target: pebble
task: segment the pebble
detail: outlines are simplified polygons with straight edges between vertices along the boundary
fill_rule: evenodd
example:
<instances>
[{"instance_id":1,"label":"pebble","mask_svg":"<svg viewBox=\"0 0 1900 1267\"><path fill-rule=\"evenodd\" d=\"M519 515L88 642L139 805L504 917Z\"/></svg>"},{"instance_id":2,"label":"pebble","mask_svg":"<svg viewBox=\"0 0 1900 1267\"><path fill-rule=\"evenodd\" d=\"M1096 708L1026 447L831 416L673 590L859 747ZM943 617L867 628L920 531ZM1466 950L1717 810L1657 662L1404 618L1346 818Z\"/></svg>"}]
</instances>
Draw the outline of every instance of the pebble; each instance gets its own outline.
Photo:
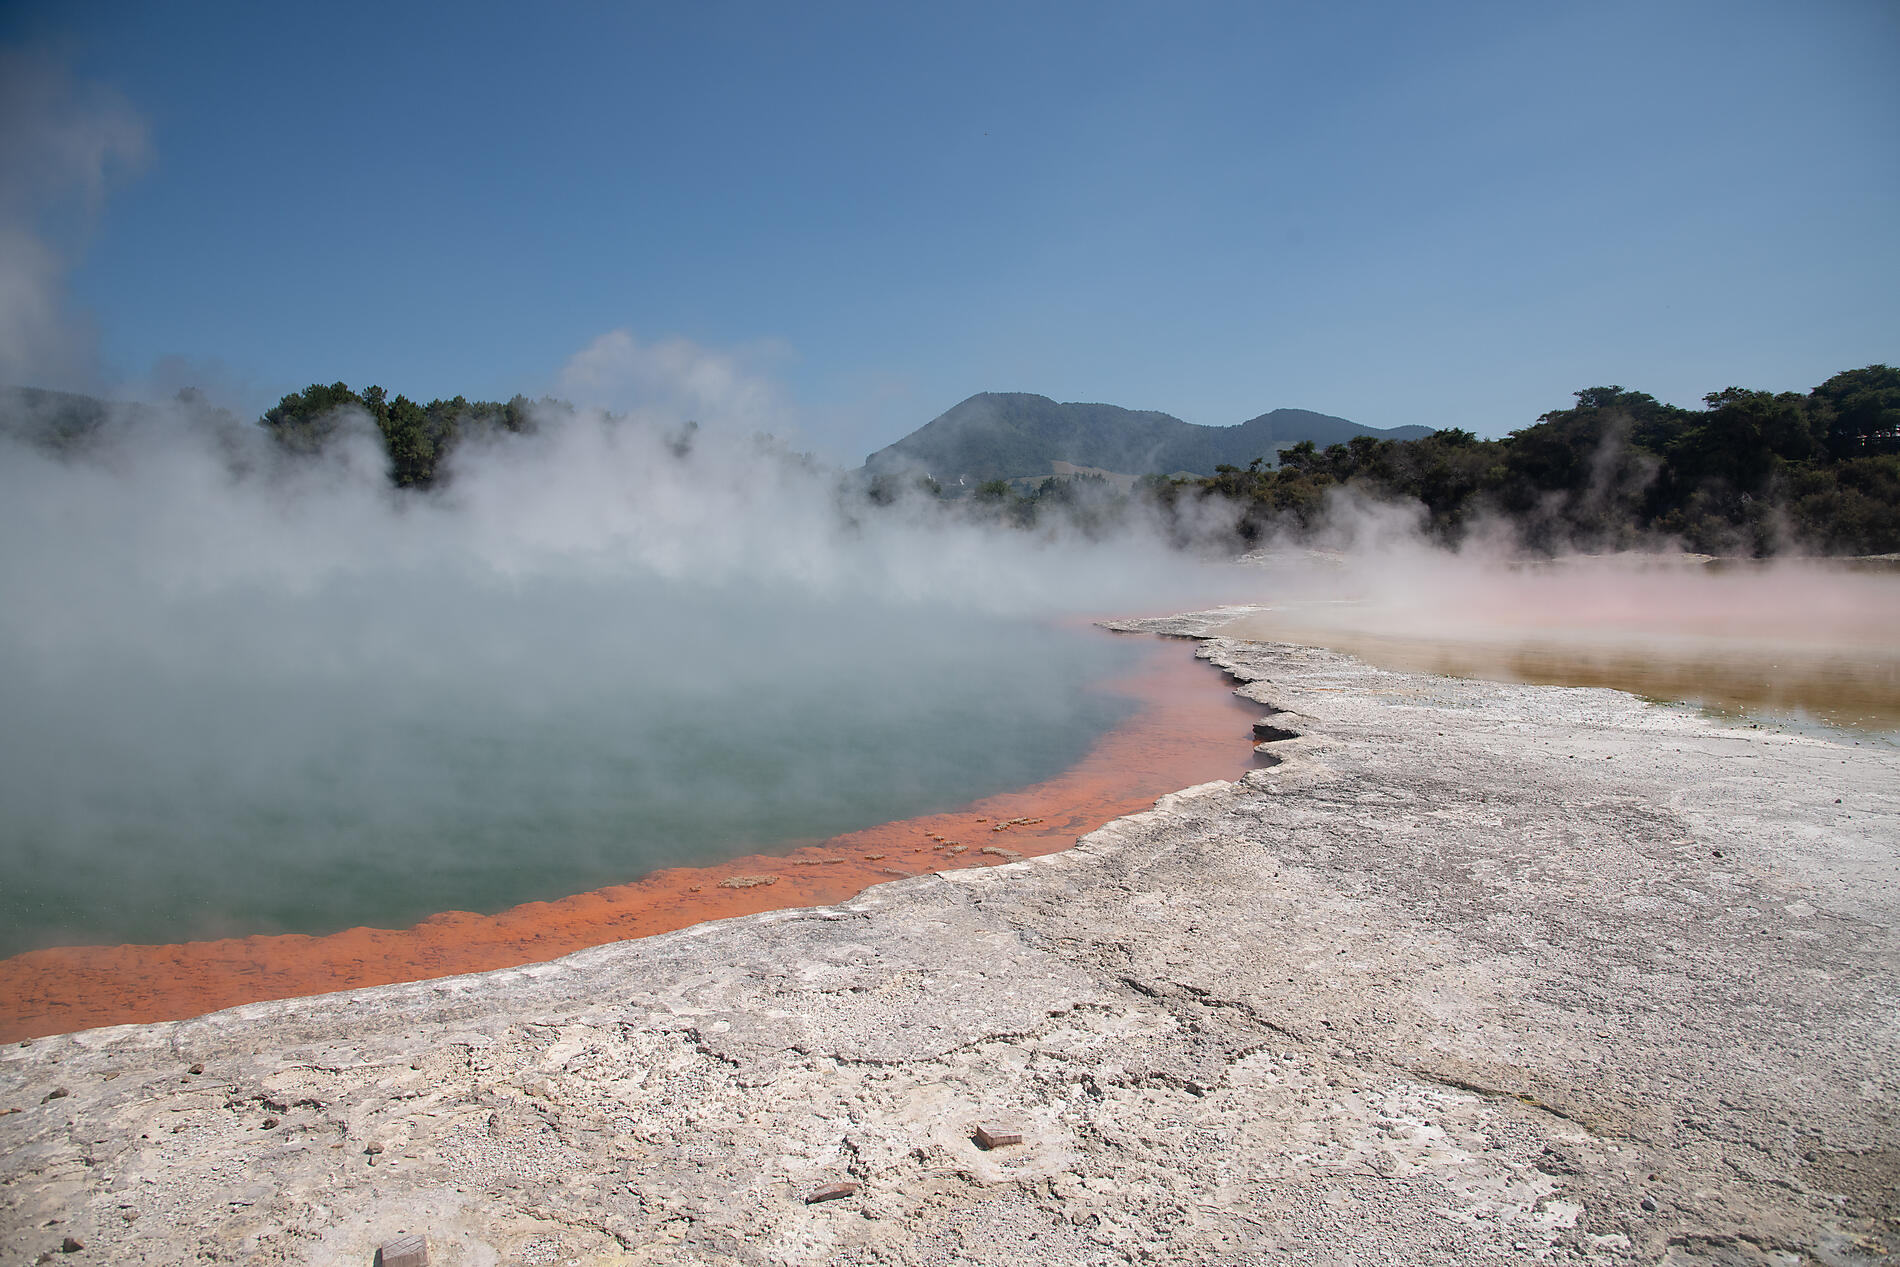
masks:
<instances>
[{"instance_id":1,"label":"pebble","mask_svg":"<svg viewBox=\"0 0 1900 1267\"><path fill-rule=\"evenodd\" d=\"M805 1196L804 1200L807 1205L838 1199L855 1194L859 1188L855 1182L840 1181L825 1184L813 1190Z\"/></svg>"}]
</instances>

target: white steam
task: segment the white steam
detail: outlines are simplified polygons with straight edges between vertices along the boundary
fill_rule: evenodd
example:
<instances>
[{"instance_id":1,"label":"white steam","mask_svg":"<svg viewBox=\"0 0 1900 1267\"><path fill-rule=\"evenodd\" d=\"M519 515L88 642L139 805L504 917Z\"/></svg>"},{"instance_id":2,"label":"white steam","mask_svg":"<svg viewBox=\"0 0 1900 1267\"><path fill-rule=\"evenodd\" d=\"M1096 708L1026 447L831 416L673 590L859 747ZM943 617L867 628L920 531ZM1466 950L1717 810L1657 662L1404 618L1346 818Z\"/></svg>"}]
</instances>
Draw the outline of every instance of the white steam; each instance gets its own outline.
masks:
<instances>
[{"instance_id":1,"label":"white steam","mask_svg":"<svg viewBox=\"0 0 1900 1267\"><path fill-rule=\"evenodd\" d=\"M17 950L37 940L173 940L224 932L404 923L449 906L487 909L632 878L648 870L861 826L1053 775L1125 706L1089 691L1126 649L1054 631L1048 618L1199 603L1222 581L1145 540L1091 542L964 521L923 502L874 507L840 477L768 442L709 426L692 433L650 404L640 420L552 410L535 432L468 438L454 451L446 486L425 495L394 490L368 418L348 418L320 459L288 456L257 427L178 406L117 417L66 450L0 437L0 778L0 852L10 879L0 898Z\"/></svg>"},{"instance_id":2,"label":"white steam","mask_svg":"<svg viewBox=\"0 0 1900 1267\"><path fill-rule=\"evenodd\" d=\"M48 62L18 51L0 49L0 385L72 387L90 384L96 375L96 338L86 321L70 308L65 280L112 181L147 158L147 142L144 124L124 102L100 89L76 84Z\"/></svg>"},{"instance_id":3,"label":"white steam","mask_svg":"<svg viewBox=\"0 0 1900 1267\"><path fill-rule=\"evenodd\" d=\"M793 412L787 395L763 369L789 355L787 346L770 341L735 349L712 349L680 336L644 343L622 328L600 335L567 361L557 378L558 395L586 407L652 417L691 419L744 433L782 430Z\"/></svg>"}]
</instances>

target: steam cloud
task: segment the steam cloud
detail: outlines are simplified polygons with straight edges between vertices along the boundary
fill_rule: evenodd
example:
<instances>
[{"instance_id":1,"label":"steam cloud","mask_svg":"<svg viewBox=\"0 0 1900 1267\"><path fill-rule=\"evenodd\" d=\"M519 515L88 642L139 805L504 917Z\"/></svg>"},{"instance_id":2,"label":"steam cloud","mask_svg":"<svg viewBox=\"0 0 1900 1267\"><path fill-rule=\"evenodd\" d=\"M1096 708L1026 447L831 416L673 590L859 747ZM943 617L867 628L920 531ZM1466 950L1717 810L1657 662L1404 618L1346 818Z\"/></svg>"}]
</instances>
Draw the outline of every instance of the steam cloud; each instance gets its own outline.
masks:
<instances>
[{"instance_id":1,"label":"steam cloud","mask_svg":"<svg viewBox=\"0 0 1900 1267\"><path fill-rule=\"evenodd\" d=\"M91 384L97 376L96 340L88 324L69 308L65 288L66 274L113 180L146 160L147 140L143 123L124 102L97 87L77 85L54 65L18 50L0 49L0 383L72 388Z\"/></svg>"},{"instance_id":2,"label":"steam cloud","mask_svg":"<svg viewBox=\"0 0 1900 1267\"><path fill-rule=\"evenodd\" d=\"M1149 541L1065 541L856 501L836 475L763 440L708 426L683 445L681 420L650 404L640 419L556 412L535 432L465 440L446 488L424 495L395 491L367 417L348 418L322 459L290 457L255 426L184 405L119 412L78 443L49 447L14 431L0 442L0 792L11 951L49 940L163 940L275 928L317 931L363 922L400 926L441 908L494 909L793 838L818 837L1054 775L1127 705L1090 689L1127 651L1053 627L1076 614L1196 604L1221 583Z\"/></svg>"}]
</instances>

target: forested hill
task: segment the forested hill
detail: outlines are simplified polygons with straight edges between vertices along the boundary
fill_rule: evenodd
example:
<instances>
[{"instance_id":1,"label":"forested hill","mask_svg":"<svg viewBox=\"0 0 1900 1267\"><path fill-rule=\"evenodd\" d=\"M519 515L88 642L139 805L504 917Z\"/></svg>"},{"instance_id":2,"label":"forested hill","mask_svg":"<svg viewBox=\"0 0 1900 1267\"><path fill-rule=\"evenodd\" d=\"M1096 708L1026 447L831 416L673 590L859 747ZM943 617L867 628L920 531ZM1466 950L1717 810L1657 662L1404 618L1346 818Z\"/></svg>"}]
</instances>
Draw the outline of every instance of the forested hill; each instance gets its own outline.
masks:
<instances>
[{"instance_id":1,"label":"forested hill","mask_svg":"<svg viewBox=\"0 0 1900 1267\"><path fill-rule=\"evenodd\" d=\"M871 474L926 473L944 486L1050 475L1055 461L1127 474L1212 474L1223 464L1241 465L1261 457L1270 462L1277 449L1304 441L1324 447L1360 436L1397 440L1423 438L1430 429L1416 426L1382 430L1306 410L1278 409L1234 426L1218 427L1193 424L1161 412L1131 410L1107 404L1063 403L1029 393L983 393L970 397L916 431L867 458L864 469Z\"/></svg>"},{"instance_id":2,"label":"forested hill","mask_svg":"<svg viewBox=\"0 0 1900 1267\"><path fill-rule=\"evenodd\" d=\"M1151 481L1146 489L1167 508L1202 499L1241 509L1237 533L1245 542L1324 531L1337 515L1342 490L1358 500L1418 506L1426 532L1453 545L1480 519L1506 525L1524 545L1541 550L1619 550L1671 542L1707 553L1760 555L1789 550L1844 554L1900 553L1900 369L1878 364L1834 375L1808 393L1776 393L1732 387L1706 395L1703 410L1668 405L1645 393L1609 386L1578 391L1574 406L1553 411L1501 440L1485 441L1464 430L1446 429L1414 442L1393 444L1360 437L1325 450L1301 444L1281 452L1279 467L1232 465L1203 481Z\"/></svg>"}]
</instances>

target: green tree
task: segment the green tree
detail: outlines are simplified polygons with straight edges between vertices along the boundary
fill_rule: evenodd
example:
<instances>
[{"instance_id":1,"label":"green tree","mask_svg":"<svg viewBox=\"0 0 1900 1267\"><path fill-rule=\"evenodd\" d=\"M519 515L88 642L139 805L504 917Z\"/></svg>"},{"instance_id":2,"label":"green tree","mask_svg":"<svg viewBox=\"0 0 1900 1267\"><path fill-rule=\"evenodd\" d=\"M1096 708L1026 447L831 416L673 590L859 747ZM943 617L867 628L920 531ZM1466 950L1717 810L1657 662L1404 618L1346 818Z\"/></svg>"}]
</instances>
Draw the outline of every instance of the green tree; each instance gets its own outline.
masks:
<instances>
[{"instance_id":1,"label":"green tree","mask_svg":"<svg viewBox=\"0 0 1900 1267\"><path fill-rule=\"evenodd\" d=\"M1759 494L1782 462L1810 459L1820 449L1809 425L1805 398L1791 393L1775 394L1732 387L1704 397L1709 409L1685 428L1665 448L1675 480L1685 488L1698 488L1717 481L1736 494Z\"/></svg>"},{"instance_id":2,"label":"green tree","mask_svg":"<svg viewBox=\"0 0 1900 1267\"><path fill-rule=\"evenodd\" d=\"M425 487L433 482L436 454L429 417L423 408L403 395L398 395L388 404L387 417L379 422L386 449L390 459L392 480L399 487Z\"/></svg>"},{"instance_id":3,"label":"green tree","mask_svg":"<svg viewBox=\"0 0 1900 1267\"><path fill-rule=\"evenodd\" d=\"M276 441L290 451L312 455L323 450L338 432L349 410L365 410L365 401L341 381L327 386L314 383L302 392L285 395L275 407L265 413L260 421Z\"/></svg>"},{"instance_id":4,"label":"green tree","mask_svg":"<svg viewBox=\"0 0 1900 1267\"><path fill-rule=\"evenodd\" d=\"M1832 458L1843 460L1863 455L1900 452L1900 370L1881 363L1832 376L1810 394L1825 444Z\"/></svg>"}]
</instances>

